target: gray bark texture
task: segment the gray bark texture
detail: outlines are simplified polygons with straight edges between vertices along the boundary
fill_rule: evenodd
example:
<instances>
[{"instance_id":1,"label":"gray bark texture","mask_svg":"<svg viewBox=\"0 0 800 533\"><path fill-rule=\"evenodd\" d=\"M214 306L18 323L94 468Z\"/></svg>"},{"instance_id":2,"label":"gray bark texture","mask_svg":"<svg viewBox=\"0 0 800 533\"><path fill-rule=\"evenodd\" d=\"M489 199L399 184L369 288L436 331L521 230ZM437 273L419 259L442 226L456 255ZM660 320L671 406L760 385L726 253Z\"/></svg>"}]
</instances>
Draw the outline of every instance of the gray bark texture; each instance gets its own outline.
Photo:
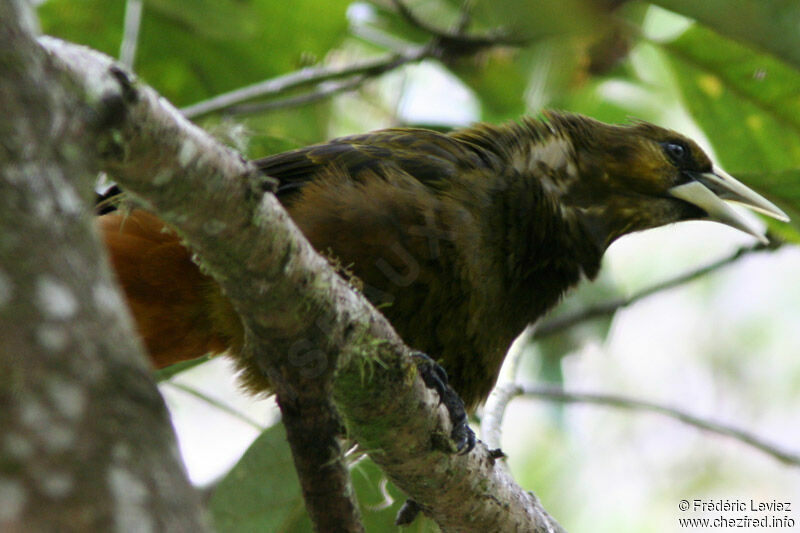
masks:
<instances>
[{"instance_id":1,"label":"gray bark texture","mask_svg":"<svg viewBox=\"0 0 800 533\"><path fill-rule=\"evenodd\" d=\"M198 497L186 478L163 400L155 386L96 237L91 230L91 214L85 207L92 191L93 167L85 142L89 108L67 73L54 67L29 30L16 22L30 19L24 2L0 2L0 227L0 531L201 531L205 529Z\"/></svg>"}]
</instances>

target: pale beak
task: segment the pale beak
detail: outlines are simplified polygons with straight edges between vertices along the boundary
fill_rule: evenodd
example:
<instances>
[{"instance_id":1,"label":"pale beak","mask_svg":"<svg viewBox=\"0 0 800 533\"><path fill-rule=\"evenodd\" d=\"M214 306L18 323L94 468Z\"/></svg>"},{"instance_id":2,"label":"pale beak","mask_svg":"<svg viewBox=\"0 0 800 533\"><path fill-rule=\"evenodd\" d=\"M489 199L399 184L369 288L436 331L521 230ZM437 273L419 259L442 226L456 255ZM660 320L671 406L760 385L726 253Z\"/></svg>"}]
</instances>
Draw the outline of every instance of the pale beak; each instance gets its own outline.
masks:
<instances>
[{"instance_id":1,"label":"pale beak","mask_svg":"<svg viewBox=\"0 0 800 533\"><path fill-rule=\"evenodd\" d=\"M711 172L696 175L694 180L684 184L673 187L668 191L670 195L699 207L707 213L707 219L715 221L728 225L755 236L764 244L768 243L763 230L751 220L740 214L723 200L734 202L781 221L788 222L789 218L781 209L731 176L723 170L715 166Z\"/></svg>"}]
</instances>

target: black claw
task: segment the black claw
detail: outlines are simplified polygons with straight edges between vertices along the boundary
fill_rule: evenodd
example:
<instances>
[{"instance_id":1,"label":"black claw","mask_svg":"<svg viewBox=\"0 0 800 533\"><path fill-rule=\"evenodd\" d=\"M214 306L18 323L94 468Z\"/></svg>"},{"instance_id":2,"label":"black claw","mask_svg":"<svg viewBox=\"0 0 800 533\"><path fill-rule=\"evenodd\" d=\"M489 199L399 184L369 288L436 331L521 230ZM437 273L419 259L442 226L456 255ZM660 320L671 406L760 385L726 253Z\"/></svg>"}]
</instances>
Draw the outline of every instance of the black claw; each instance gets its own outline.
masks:
<instances>
[{"instance_id":1,"label":"black claw","mask_svg":"<svg viewBox=\"0 0 800 533\"><path fill-rule=\"evenodd\" d=\"M411 356L417 360L417 367L424 382L427 387L436 391L440 398L440 404L443 402L449 387L447 374L444 368L426 354L422 352L412 352Z\"/></svg>"},{"instance_id":2,"label":"black claw","mask_svg":"<svg viewBox=\"0 0 800 533\"><path fill-rule=\"evenodd\" d=\"M412 524L422 509L420 505L414 499L407 499L404 503L400 510L399 510L395 520L395 525L400 526L406 526Z\"/></svg>"},{"instance_id":3,"label":"black claw","mask_svg":"<svg viewBox=\"0 0 800 533\"><path fill-rule=\"evenodd\" d=\"M489 450L489 457L493 459L505 459L507 456L503 451L502 449L499 448L495 449Z\"/></svg>"},{"instance_id":4,"label":"black claw","mask_svg":"<svg viewBox=\"0 0 800 533\"><path fill-rule=\"evenodd\" d=\"M451 437L459 454L467 454L474 448L476 441L475 434L469 427L465 408L463 402L453 388L449 386L447 374L444 368L427 355L421 352L415 352L411 354L417 361L417 366L423 380L427 387L436 390L440 399L440 403L444 404L450 416L452 426Z\"/></svg>"}]
</instances>

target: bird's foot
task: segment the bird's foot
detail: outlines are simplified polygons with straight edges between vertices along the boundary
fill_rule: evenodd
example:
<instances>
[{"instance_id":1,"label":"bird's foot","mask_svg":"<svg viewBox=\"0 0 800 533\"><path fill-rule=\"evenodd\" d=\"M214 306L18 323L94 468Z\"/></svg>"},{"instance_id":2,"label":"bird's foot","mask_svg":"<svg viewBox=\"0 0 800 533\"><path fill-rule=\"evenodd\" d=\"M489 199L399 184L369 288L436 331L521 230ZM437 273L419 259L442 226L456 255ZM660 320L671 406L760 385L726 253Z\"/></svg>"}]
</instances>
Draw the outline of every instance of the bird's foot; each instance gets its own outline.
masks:
<instances>
[{"instance_id":1,"label":"bird's foot","mask_svg":"<svg viewBox=\"0 0 800 533\"><path fill-rule=\"evenodd\" d=\"M474 448L476 441L475 435L468 424L465 406L462 400L448 382L447 374L444 368L427 355L421 352L414 352L410 355L415 359L419 373L427 387L436 390L440 398L440 403L444 404L449 414L452 426L451 437L459 454L467 454Z\"/></svg>"},{"instance_id":2,"label":"bird's foot","mask_svg":"<svg viewBox=\"0 0 800 533\"><path fill-rule=\"evenodd\" d=\"M395 520L395 525L400 526L407 526L413 523L423 508L413 499L407 499L397 514Z\"/></svg>"}]
</instances>

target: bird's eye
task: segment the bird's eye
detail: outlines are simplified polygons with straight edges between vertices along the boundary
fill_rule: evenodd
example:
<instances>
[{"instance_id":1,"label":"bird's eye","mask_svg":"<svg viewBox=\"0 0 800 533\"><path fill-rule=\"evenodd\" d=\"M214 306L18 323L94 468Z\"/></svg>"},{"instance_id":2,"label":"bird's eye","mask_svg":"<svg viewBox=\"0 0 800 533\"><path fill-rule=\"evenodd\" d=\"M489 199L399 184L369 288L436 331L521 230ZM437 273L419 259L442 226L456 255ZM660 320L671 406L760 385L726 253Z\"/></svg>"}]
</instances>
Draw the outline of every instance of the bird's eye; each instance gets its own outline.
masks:
<instances>
[{"instance_id":1,"label":"bird's eye","mask_svg":"<svg viewBox=\"0 0 800 533\"><path fill-rule=\"evenodd\" d=\"M672 161L678 164L685 163L689 154L689 150L682 143L674 142L666 142L662 144L665 153L669 156Z\"/></svg>"}]
</instances>

